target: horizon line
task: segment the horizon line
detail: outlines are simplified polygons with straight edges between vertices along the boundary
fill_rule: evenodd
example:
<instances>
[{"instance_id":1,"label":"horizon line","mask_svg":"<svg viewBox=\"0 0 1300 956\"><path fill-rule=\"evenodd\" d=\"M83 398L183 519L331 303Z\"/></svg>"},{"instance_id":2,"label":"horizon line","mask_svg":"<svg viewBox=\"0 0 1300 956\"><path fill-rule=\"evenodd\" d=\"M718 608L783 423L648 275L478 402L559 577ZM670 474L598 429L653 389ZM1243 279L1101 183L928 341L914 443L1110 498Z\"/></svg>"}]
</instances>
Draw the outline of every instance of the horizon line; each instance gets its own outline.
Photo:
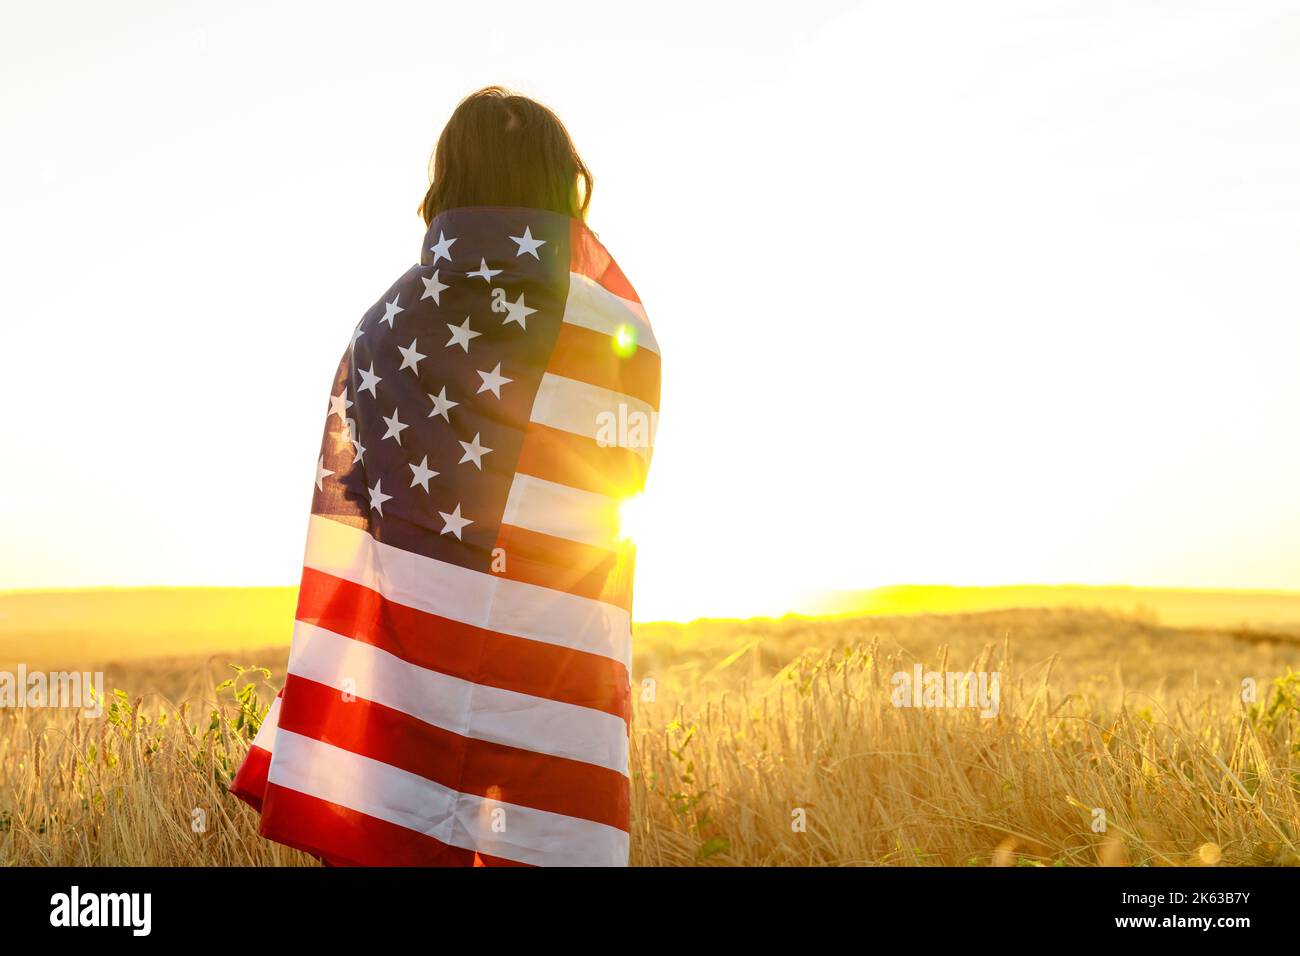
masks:
<instances>
[{"instance_id":1,"label":"horizon line","mask_svg":"<svg viewBox=\"0 0 1300 956\"><path fill-rule=\"evenodd\" d=\"M1300 596L1300 588L1167 585L1069 582L1030 582L987 584L966 584L899 582L872 586L809 589L810 596L859 594L904 589L990 590L1007 589L1054 589L1156 591L1169 592ZM204 590L269 590L298 588L299 584L142 584L120 585L100 585L17 588L0 588L0 597L40 594L103 592Z\"/></svg>"}]
</instances>

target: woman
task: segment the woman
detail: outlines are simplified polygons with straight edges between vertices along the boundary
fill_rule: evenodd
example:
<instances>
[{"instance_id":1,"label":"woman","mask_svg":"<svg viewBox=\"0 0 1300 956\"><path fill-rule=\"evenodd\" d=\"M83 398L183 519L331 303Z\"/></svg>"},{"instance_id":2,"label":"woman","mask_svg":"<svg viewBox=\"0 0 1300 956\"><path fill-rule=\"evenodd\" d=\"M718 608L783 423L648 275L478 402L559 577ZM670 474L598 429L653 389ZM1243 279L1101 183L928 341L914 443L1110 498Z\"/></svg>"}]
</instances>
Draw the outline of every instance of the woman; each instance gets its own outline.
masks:
<instances>
[{"instance_id":1,"label":"woman","mask_svg":"<svg viewBox=\"0 0 1300 956\"><path fill-rule=\"evenodd\" d=\"M390 286L355 328L334 379L315 477L314 498L286 684L264 720L231 790L261 811L260 833L336 864L461 865L626 865L628 848L628 732L632 552L618 534L617 504L640 489L650 457L659 389L659 348L634 290L584 221L593 181L559 119L532 100L489 86L460 103L438 141L422 212L427 228L420 262Z\"/></svg>"}]
</instances>

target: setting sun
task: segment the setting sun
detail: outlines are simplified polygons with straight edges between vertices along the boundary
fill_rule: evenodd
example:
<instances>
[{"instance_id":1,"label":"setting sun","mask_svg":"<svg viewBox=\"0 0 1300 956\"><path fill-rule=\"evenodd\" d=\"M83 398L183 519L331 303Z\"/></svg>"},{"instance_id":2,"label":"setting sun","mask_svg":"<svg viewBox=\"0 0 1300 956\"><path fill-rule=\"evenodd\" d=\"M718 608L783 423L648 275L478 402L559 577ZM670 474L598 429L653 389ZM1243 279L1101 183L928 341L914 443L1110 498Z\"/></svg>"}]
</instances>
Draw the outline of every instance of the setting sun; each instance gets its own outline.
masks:
<instances>
[{"instance_id":1,"label":"setting sun","mask_svg":"<svg viewBox=\"0 0 1300 956\"><path fill-rule=\"evenodd\" d=\"M635 545L639 535L643 533L647 525L647 506L644 494L639 493L621 501L619 508L619 539Z\"/></svg>"}]
</instances>

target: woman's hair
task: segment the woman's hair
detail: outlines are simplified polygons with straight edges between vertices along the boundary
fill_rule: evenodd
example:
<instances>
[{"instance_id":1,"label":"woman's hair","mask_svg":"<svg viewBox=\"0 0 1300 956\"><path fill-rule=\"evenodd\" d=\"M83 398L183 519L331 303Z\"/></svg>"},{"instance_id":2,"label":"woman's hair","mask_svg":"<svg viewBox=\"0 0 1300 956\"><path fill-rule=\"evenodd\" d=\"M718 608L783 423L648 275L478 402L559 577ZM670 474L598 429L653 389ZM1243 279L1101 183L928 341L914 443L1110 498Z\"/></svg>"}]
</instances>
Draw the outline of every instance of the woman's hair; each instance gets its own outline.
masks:
<instances>
[{"instance_id":1,"label":"woman's hair","mask_svg":"<svg viewBox=\"0 0 1300 956\"><path fill-rule=\"evenodd\" d=\"M580 219L586 218L594 178L578 154L564 125L551 110L531 99L494 85L473 92L458 105L438 140L430 165L431 184L419 210L427 226L444 209L469 206L516 206L549 210Z\"/></svg>"}]
</instances>

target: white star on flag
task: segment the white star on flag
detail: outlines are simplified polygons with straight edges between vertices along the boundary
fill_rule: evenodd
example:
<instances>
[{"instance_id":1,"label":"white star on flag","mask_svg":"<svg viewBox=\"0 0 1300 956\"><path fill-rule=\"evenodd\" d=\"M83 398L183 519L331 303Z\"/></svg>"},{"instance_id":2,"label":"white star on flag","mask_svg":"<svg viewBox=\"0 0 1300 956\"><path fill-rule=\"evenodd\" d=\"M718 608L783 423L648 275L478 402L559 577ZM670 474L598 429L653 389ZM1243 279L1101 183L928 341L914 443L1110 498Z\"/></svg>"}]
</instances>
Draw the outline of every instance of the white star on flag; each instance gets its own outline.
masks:
<instances>
[{"instance_id":1,"label":"white star on flag","mask_svg":"<svg viewBox=\"0 0 1300 956\"><path fill-rule=\"evenodd\" d=\"M499 399L501 386L514 380L500 375L501 364L499 361L492 371L477 370L477 374L481 377L482 383L476 395L489 390Z\"/></svg>"},{"instance_id":2,"label":"white star on flag","mask_svg":"<svg viewBox=\"0 0 1300 956\"><path fill-rule=\"evenodd\" d=\"M482 334L470 328L470 319L469 315L459 327L450 323L446 323L452 334L447 347L459 344L467 354L468 353L470 340Z\"/></svg>"},{"instance_id":3,"label":"white star on flag","mask_svg":"<svg viewBox=\"0 0 1300 956\"><path fill-rule=\"evenodd\" d=\"M526 317L538 311L538 310L526 306L524 293L521 292L517 301L512 303L507 299L504 304L509 316L503 320L502 325L517 322L521 328L526 329Z\"/></svg>"},{"instance_id":4,"label":"white star on flag","mask_svg":"<svg viewBox=\"0 0 1300 956\"><path fill-rule=\"evenodd\" d=\"M362 381L357 390L369 390L373 397L378 397L374 387L383 379L373 373L374 365L372 361L369 370L358 368L358 374L362 377Z\"/></svg>"},{"instance_id":5,"label":"white star on flag","mask_svg":"<svg viewBox=\"0 0 1300 956\"><path fill-rule=\"evenodd\" d=\"M343 388L338 395L331 395L330 400L330 415L337 414L342 422L346 423L347 419L346 410L354 405L346 396L346 388Z\"/></svg>"},{"instance_id":6,"label":"white star on flag","mask_svg":"<svg viewBox=\"0 0 1300 956\"><path fill-rule=\"evenodd\" d=\"M530 228L526 226L523 237L517 237L513 236L509 237L518 245L517 257L526 253L539 260L537 248L546 243L546 240L540 240L534 239L531 235Z\"/></svg>"},{"instance_id":7,"label":"white star on flag","mask_svg":"<svg viewBox=\"0 0 1300 956\"><path fill-rule=\"evenodd\" d=\"M323 490L323 479L336 473L324 467L323 462L323 455L318 458L317 472L315 482L318 490Z\"/></svg>"},{"instance_id":8,"label":"white star on flag","mask_svg":"<svg viewBox=\"0 0 1300 956\"><path fill-rule=\"evenodd\" d=\"M412 343L409 347L405 347L398 346L398 350L404 358L399 368L399 371L409 367L415 372L418 378L418 365L419 361L427 357L416 350L417 341L413 339Z\"/></svg>"},{"instance_id":9,"label":"white star on flag","mask_svg":"<svg viewBox=\"0 0 1300 956\"><path fill-rule=\"evenodd\" d=\"M443 233L440 229L438 242L429 249L434 255L433 265L435 264L442 258L446 258L450 261L449 251L451 246L458 239L454 238L445 238Z\"/></svg>"},{"instance_id":10,"label":"white star on flag","mask_svg":"<svg viewBox=\"0 0 1300 956\"><path fill-rule=\"evenodd\" d=\"M426 277L420 277L426 289L421 297L421 301L427 298L432 298L436 305L440 305L440 293L451 287L449 285L441 283L439 279L439 270L435 270L432 278Z\"/></svg>"},{"instance_id":11,"label":"white star on flag","mask_svg":"<svg viewBox=\"0 0 1300 956\"><path fill-rule=\"evenodd\" d=\"M494 270L488 268L485 259L481 259L481 264L479 270L473 271L466 274L469 276L475 276L483 278L490 286L492 277L499 274L504 270L498 269Z\"/></svg>"},{"instance_id":12,"label":"white star on flag","mask_svg":"<svg viewBox=\"0 0 1300 956\"><path fill-rule=\"evenodd\" d=\"M458 540L463 540L461 533L464 527L474 522L469 519L463 518L460 513L460 505L459 502L452 513L438 512L444 521L444 527L441 534L453 533Z\"/></svg>"},{"instance_id":13,"label":"white star on flag","mask_svg":"<svg viewBox=\"0 0 1300 956\"><path fill-rule=\"evenodd\" d=\"M393 301L385 304L386 314L381 317L379 321L388 323L389 327L393 328L394 316L405 309L396 304L401 296L397 295Z\"/></svg>"},{"instance_id":14,"label":"white star on flag","mask_svg":"<svg viewBox=\"0 0 1300 956\"><path fill-rule=\"evenodd\" d=\"M355 464L361 460L365 450L359 439L358 431L355 420L349 418L345 420L343 430L331 433L336 440L354 445L355 453L352 464Z\"/></svg>"},{"instance_id":15,"label":"white star on flag","mask_svg":"<svg viewBox=\"0 0 1300 956\"><path fill-rule=\"evenodd\" d=\"M446 398L444 385L436 396L431 393L427 393L429 398L433 401L434 407L427 417L433 417L438 414L449 423L448 411L459 404Z\"/></svg>"},{"instance_id":16,"label":"white star on flag","mask_svg":"<svg viewBox=\"0 0 1300 956\"><path fill-rule=\"evenodd\" d=\"M394 409L393 415L391 417L384 416L383 419L387 425L387 429L381 440L386 439L390 437L394 438L399 446L401 445L401 431L409 426L404 424L399 421L398 410Z\"/></svg>"},{"instance_id":17,"label":"white star on flag","mask_svg":"<svg viewBox=\"0 0 1300 956\"><path fill-rule=\"evenodd\" d=\"M480 471L482 467L481 459L484 454L490 453L493 449L480 445L480 433L477 432L472 442L468 443L463 441L459 441L466 453L458 463L464 463L472 461Z\"/></svg>"},{"instance_id":18,"label":"white star on flag","mask_svg":"<svg viewBox=\"0 0 1300 956\"><path fill-rule=\"evenodd\" d=\"M427 493L429 490L428 485L428 481L439 474L439 472L428 469L427 464L428 457L426 454L419 464L407 464L414 473L409 487L415 487L418 483Z\"/></svg>"},{"instance_id":19,"label":"white star on flag","mask_svg":"<svg viewBox=\"0 0 1300 956\"><path fill-rule=\"evenodd\" d=\"M377 479L376 484L373 488L368 488L371 508L377 510L382 518L383 515L382 506L385 501L391 500L392 496L384 493L380 490L381 480Z\"/></svg>"}]
</instances>

